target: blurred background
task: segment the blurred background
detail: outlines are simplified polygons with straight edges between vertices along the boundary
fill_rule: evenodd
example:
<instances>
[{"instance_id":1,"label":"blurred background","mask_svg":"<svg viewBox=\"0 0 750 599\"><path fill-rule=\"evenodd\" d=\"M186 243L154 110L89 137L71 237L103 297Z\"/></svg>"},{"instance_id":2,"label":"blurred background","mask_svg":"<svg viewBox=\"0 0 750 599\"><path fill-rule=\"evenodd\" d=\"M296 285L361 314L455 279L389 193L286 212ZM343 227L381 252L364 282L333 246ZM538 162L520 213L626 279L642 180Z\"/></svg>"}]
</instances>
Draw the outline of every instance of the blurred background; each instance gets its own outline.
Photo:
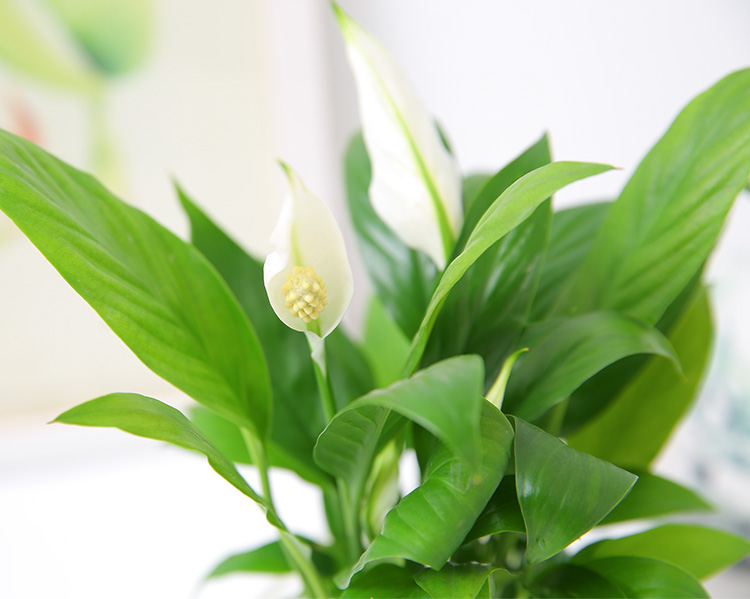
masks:
<instances>
[{"instance_id":1,"label":"blurred background","mask_svg":"<svg viewBox=\"0 0 750 599\"><path fill-rule=\"evenodd\" d=\"M331 10L323 0L25 0L0 0L0 127L26 137L79 168L93 172L122 197L184 237L188 230L171 185L174 179L248 250L262 257L279 209L284 186L275 159L287 160L345 224L341 155L358 122L354 85ZM83 401L115 390L143 393L182 407L190 402L144 368L7 219L0 215L0 596L10 598L237 597L287 595L295 590L295 582L237 576L203 585L200 581L218 560L274 537L259 510L212 472L202 458L116 431L45 425L59 413ZM391 50L448 134L464 171L497 170L548 130L555 158L612 163L623 169L566 188L556 199L557 207L615 197L639 161L690 99L731 71L750 65L750 4L742 0L534 1L519 3L472 0L343 0L339 3ZM709 271L718 330L712 371L700 401L659 464L659 472L698 489L721 509L712 522L750 535L750 352L749 201L746 193L738 200ZM319 496L288 474L274 472L282 515L294 530L315 538L324 535ZM716 597L740 597L750 584L750 573L741 565L707 584ZM368 290L352 235L346 230L358 290L345 324L356 332Z\"/></svg>"}]
</instances>

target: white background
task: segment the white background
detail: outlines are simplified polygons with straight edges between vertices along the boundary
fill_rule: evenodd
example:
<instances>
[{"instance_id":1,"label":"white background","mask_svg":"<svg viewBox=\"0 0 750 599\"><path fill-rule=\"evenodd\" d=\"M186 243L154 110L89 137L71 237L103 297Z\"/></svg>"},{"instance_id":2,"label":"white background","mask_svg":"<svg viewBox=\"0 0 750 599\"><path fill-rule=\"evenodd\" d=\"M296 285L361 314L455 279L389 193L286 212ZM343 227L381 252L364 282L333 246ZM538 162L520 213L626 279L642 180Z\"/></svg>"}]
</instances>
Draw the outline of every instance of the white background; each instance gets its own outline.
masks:
<instances>
[{"instance_id":1,"label":"white background","mask_svg":"<svg viewBox=\"0 0 750 599\"><path fill-rule=\"evenodd\" d=\"M15 599L57 596L63 598L265 597L289 592L269 579L237 578L200 587L199 580L220 558L271 538L272 532L255 507L212 472L201 458L121 433L43 424L79 402L114 390L146 393L182 406L187 400L146 371L9 223L0 223L0 596ZM549 130L555 158L607 162L623 168L561 191L557 205L614 196L640 159L687 101L731 71L750 64L750 3L739 1L496 2L471 0L349 1L340 3L390 48L447 132L465 171L497 169ZM127 168L126 198L181 234L187 229L169 185L172 175L247 248L262 255L282 198L275 157L287 159L345 221L340 165L342 151L357 122L355 94L335 22L326 3L315 0L163 0L158 3L158 37L149 65L118 83L110 91L110 119ZM711 273L722 327L744 333L744 345L732 346L735 367L727 372L741 394L750 387L740 365L750 359L747 307L750 210L743 196ZM0 67L0 95L19 92L32 106L49 149L79 167L88 168L84 128L86 108L76 97L47 88ZM284 514L294 529L315 537L323 534L317 495L283 474L275 478ZM663 467L689 481L691 468L684 458L702 450L683 435ZM360 268L356 271L358 291L347 325L355 329L367 286ZM748 492L730 474L726 496ZM718 595L732 596L731 586L716 586ZM0 127L12 125L0 107ZM701 443L719 443L720 430Z\"/></svg>"}]
</instances>

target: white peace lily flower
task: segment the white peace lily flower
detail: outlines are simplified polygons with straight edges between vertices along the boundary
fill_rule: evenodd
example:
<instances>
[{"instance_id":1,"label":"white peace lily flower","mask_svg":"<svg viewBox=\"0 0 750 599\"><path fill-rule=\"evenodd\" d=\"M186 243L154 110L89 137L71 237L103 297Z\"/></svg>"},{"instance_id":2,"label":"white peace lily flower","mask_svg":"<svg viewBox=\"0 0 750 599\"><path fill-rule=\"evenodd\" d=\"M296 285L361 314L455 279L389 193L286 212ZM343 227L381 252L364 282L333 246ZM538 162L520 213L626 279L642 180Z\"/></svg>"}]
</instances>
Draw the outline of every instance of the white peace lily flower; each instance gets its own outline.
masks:
<instances>
[{"instance_id":1,"label":"white peace lily flower","mask_svg":"<svg viewBox=\"0 0 750 599\"><path fill-rule=\"evenodd\" d=\"M463 220L461 201L461 179L457 162L444 145L436 124L396 62L384 47L334 3L334 7L346 45L347 54L357 86L364 139L372 165L372 179L369 191L371 201L376 212L405 244L428 254L441 270L450 256Z\"/></svg>"},{"instance_id":2,"label":"white peace lily flower","mask_svg":"<svg viewBox=\"0 0 750 599\"><path fill-rule=\"evenodd\" d=\"M270 239L272 250L264 263L264 281L271 306L279 318L290 328L305 332L311 341L324 338L339 324L350 303L353 291L353 278L341 232L332 214L326 205L306 188L298 175L290 168L282 163L291 190L283 205L279 219Z\"/></svg>"}]
</instances>

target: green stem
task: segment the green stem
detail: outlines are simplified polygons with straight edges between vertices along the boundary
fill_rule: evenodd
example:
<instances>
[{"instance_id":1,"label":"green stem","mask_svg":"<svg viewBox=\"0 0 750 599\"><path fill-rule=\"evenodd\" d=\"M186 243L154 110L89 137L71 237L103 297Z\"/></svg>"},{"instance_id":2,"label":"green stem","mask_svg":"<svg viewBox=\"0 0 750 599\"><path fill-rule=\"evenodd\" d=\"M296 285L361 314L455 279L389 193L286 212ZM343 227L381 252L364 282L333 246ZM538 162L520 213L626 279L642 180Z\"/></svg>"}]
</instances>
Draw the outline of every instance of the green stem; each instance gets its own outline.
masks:
<instances>
[{"instance_id":1,"label":"green stem","mask_svg":"<svg viewBox=\"0 0 750 599\"><path fill-rule=\"evenodd\" d=\"M248 430L243 427L242 434L253 464L257 467L261 481L263 496L266 502L269 513L277 524L280 536L280 540L288 557L301 576L313 599L324 599L329 596L315 568L311 562L301 551L298 542L283 523L279 517L274 504L268 474L268 463L264 445L261 440Z\"/></svg>"},{"instance_id":2,"label":"green stem","mask_svg":"<svg viewBox=\"0 0 750 599\"><path fill-rule=\"evenodd\" d=\"M313 363L317 386L320 394L326 420L326 424L332 420L337 411L333 392L327 370L325 347L324 339L312 333L306 334L311 351L311 356Z\"/></svg>"},{"instance_id":3,"label":"green stem","mask_svg":"<svg viewBox=\"0 0 750 599\"><path fill-rule=\"evenodd\" d=\"M362 494L354 494L350 493L350 487L344 480L338 479L338 490L342 508L344 529L346 537L347 559L352 563L356 562L362 552L360 523L359 514L359 499Z\"/></svg>"}]
</instances>

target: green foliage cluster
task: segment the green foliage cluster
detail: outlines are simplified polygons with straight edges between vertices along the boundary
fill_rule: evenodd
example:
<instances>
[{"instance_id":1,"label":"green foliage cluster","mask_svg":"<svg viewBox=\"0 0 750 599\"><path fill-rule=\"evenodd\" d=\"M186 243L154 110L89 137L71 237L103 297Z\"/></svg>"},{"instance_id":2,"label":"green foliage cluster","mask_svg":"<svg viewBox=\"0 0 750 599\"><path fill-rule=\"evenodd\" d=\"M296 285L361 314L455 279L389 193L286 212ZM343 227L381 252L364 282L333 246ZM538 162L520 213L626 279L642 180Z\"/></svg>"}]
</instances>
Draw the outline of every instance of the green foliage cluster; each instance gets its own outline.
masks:
<instances>
[{"instance_id":1,"label":"green foliage cluster","mask_svg":"<svg viewBox=\"0 0 750 599\"><path fill-rule=\"evenodd\" d=\"M730 75L690 103L645 158L616 200L554 212L549 198L562 187L610 168L595 164L552 162L545 137L495 174L471 175L464 183L464 223L451 261L441 273L426 256L406 247L377 216L369 201L370 162L360 135L353 138L346 155L346 183L352 221L375 292L360 342L338 329L326 341L329 382L337 413L327 420L305 337L281 324L268 304L260 263L244 252L180 189L179 196L192 228L191 242L182 241L140 211L118 200L96 181L19 138L0 131L0 207L146 366L202 405L188 416L153 398L121 392L94 399L59 415L57 423L112 427L202 453L220 476L264 509L280 540L227 559L210 576L236 572L299 573L310 597L706 597L700 581L746 556L750 543L729 533L689 524L663 524L634 535L601 541L572 554L565 548L595 527L710 509L694 492L650 472L651 464L695 399L707 365L712 331L709 299L700 276L731 206L750 176L750 70ZM269 466L288 469L321 489L331 538L308 540L287 529L276 512L267 475ZM413 449L420 465L421 484L402 498L397 491L399 457ZM253 489L237 471L236 463L258 466L263 489Z\"/></svg>"}]
</instances>

